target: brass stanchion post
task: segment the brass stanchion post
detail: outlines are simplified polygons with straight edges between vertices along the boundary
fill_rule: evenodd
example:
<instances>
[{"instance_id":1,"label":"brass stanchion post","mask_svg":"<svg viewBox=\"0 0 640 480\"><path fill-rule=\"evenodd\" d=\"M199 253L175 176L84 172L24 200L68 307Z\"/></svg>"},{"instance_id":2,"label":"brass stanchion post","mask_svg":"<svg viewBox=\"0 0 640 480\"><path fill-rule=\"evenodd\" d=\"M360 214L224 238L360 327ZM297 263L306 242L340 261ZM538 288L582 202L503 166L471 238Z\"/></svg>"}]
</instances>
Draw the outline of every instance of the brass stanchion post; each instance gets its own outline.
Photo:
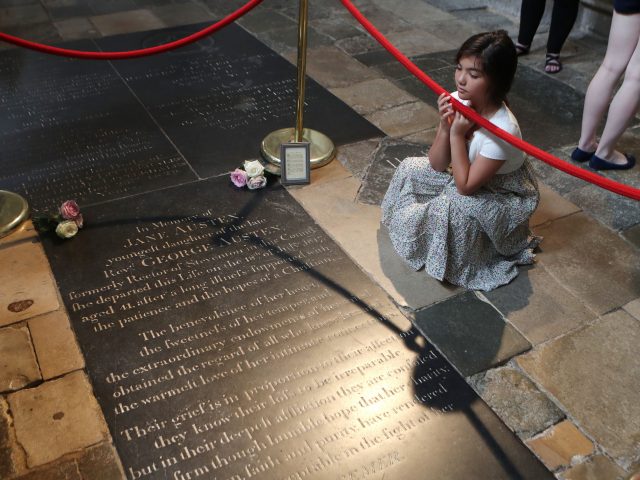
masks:
<instances>
[{"instance_id":1,"label":"brass stanchion post","mask_svg":"<svg viewBox=\"0 0 640 480\"><path fill-rule=\"evenodd\" d=\"M0 237L4 237L21 224L29 216L30 210L27 201L20 195L8 191L0 190Z\"/></svg>"},{"instance_id":2,"label":"brass stanchion post","mask_svg":"<svg viewBox=\"0 0 640 480\"><path fill-rule=\"evenodd\" d=\"M294 128L285 128L272 132L265 137L261 144L261 152L266 160L279 168L280 164L280 147L282 143L297 142L310 142L310 165L312 169L327 165L335 157L335 147L332 141L325 135L315 130L303 127L305 86L308 10L308 0L300 0L299 5L298 47L297 66L297 89L296 122Z\"/></svg>"}]
</instances>

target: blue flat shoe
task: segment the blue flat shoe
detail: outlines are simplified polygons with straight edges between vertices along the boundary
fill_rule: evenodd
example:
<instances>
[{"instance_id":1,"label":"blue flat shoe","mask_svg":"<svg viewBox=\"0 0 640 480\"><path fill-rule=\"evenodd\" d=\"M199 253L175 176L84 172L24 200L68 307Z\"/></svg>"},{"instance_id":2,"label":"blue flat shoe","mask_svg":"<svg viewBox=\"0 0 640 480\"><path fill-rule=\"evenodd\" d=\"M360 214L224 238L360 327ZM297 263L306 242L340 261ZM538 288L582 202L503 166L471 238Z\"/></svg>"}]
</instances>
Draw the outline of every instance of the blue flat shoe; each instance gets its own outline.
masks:
<instances>
[{"instance_id":1,"label":"blue flat shoe","mask_svg":"<svg viewBox=\"0 0 640 480\"><path fill-rule=\"evenodd\" d=\"M595 150L594 152L588 152L576 147L572 153L571 154L571 159L577 162L585 162L591 159L591 157L595 154Z\"/></svg>"},{"instance_id":2,"label":"blue flat shoe","mask_svg":"<svg viewBox=\"0 0 640 480\"><path fill-rule=\"evenodd\" d=\"M594 154L589 161L589 165L592 169L597 170L624 170L632 168L636 162L635 156L626 153L623 155L627 158L627 163L623 164L617 164L609 162L599 157Z\"/></svg>"}]
</instances>

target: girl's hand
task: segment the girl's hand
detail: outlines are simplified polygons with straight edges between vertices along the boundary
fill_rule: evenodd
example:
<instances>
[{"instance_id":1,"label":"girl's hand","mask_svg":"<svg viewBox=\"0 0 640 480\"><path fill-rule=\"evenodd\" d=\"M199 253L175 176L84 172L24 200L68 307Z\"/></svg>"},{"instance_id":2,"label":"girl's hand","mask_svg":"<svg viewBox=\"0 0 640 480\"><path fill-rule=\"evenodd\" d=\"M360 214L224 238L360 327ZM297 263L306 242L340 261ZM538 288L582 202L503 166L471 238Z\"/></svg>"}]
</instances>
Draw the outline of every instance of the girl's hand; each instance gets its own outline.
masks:
<instances>
[{"instance_id":1,"label":"girl's hand","mask_svg":"<svg viewBox=\"0 0 640 480\"><path fill-rule=\"evenodd\" d=\"M455 112L452 123L450 131L452 136L456 135L465 137L476 124L465 117L459 112Z\"/></svg>"},{"instance_id":2,"label":"girl's hand","mask_svg":"<svg viewBox=\"0 0 640 480\"><path fill-rule=\"evenodd\" d=\"M438 98L438 110L441 118L440 121L441 128L448 132L450 129L451 124L453 120L454 112L449 95L446 93L442 93Z\"/></svg>"}]
</instances>

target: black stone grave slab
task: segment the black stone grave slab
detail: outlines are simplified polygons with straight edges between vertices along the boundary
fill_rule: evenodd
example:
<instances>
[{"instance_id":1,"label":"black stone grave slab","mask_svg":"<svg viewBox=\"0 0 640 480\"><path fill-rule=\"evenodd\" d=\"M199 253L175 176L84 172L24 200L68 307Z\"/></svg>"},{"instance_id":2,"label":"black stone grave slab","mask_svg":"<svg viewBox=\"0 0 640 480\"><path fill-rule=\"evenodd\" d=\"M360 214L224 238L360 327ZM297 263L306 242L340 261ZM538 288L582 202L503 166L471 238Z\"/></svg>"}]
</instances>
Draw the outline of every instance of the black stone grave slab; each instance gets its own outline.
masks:
<instances>
[{"instance_id":1,"label":"black stone grave slab","mask_svg":"<svg viewBox=\"0 0 640 480\"><path fill-rule=\"evenodd\" d=\"M161 55L114 63L115 67L158 123L202 178L227 172L236 168L243 159L258 158L261 140L269 133L280 128L293 127L295 120L296 90L296 68L283 58L237 25L232 24L210 37L190 46ZM307 79L304 126L323 132L338 145L384 135L378 129L313 80ZM203 27L198 25L122 35L96 40L103 50L123 50L147 47L185 36Z\"/></svg>"},{"instance_id":2,"label":"black stone grave slab","mask_svg":"<svg viewBox=\"0 0 640 480\"><path fill-rule=\"evenodd\" d=\"M53 209L64 200L73 198L82 205L182 183L197 178L193 172L108 62L67 59L19 49L0 52L0 101L3 105L0 120L0 188L21 193L27 198L35 211ZM95 50L95 45L88 41L65 43L66 48Z\"/></svg>"},{"instance_id":3,"label":"black stone grave slab","mask_svg":"<svg viewBox=\"0 0 640 480\"><path fill-rule=\"evenodd\" d=\"M401 162L408 157L420 157L425 156L430 146L396 139L384 138L374 156L363 180L361 189L358 194L358 202L374 205L381 205L383 199L395 171Z\"/></svg>"},{"instance_id":4,"label":"black stone grave slab","mask_svg":"<svg viewBox=\"0 0 640 480\"><path fill-rule=\"evenodd\" d=\"M419 337L384 294L331 240L281 186L253 192L234 188L224 176L119 200L86 208L87 227L74 240L63 242L49 236L44 243L85 358L88 372L129 479L260 478L297 479L391 478L396 479L539 479L553 478L432 347Z\"/></svg>"}]
</instances>

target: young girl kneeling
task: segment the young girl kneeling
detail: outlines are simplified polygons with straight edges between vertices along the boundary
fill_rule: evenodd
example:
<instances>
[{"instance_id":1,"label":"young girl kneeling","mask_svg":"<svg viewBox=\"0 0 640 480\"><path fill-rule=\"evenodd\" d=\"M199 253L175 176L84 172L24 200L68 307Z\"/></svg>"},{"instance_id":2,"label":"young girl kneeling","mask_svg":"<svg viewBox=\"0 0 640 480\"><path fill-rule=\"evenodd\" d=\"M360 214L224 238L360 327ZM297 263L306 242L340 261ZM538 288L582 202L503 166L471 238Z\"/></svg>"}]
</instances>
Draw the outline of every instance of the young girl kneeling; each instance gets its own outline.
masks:
<instances>
[{"instance_id":1,"label":"young girl kneeling","mask_svg":"<svg viewBox=\"0 0 640 480\"><path fill-rule=\"evenodd\" d=\"M442 94L437 101L441 118L436 137L427 157L406 158L397 169L382 204L383 224L387 226L392 243L397 252L416 270L424 267L429 276L471 289L491 290L510 281L517 276L517 265L533 263L533 251L541 239L530 235L528 221L539 201L537 183L531 166L522 152L485 130L480 130L458 112L454 113L448 95ZM515 46L504 30L474 35L465 42L457 52L455 79L457 89L452 96L507 132L521 138L518 122L505 103L517 66Z\"/></svg>"}]
</instances>

